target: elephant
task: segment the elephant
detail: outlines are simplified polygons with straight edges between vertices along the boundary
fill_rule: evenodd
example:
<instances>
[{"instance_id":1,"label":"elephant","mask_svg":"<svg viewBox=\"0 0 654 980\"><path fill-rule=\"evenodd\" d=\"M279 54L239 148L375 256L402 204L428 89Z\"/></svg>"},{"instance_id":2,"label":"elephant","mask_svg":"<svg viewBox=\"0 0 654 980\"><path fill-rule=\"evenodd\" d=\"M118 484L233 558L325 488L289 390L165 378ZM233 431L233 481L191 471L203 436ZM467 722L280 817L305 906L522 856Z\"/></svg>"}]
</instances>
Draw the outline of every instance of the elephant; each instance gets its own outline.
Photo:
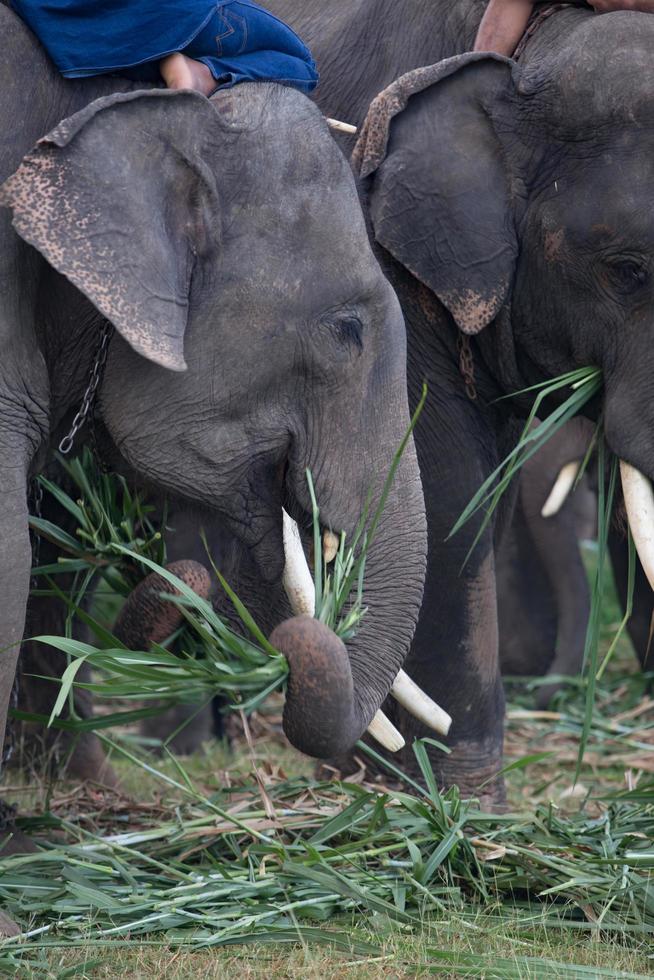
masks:
<instances>
[{"instance_id":1,"label":"elephant","mask_svg":"<svg viewBox=\"0 0 654 980\"><path fill-rule=\"evenodd\" d=\"M567 5L537 16L517 61L489 53L470 53L484 7L480 0L417 0L335 4L330 0L269 0L271 9L297 29L312 47L322 78L315 98L324 112L360 128L353 162L380 261L400 299L408 330L408 381L413 405L425 378L432 392L415 433L427 509L428 567L423 603L406 670L453 716L447 755L429 750L435 774L442 784L458 783L464 793L482 791L491 806L505 799L501 778L504 702L498 652L496 549L509 522L512 503L507 496L466 562L482 516L449 535L462 509L514 444L533 396L515 394L576 368L595 366L603 371L603 394L583 410L592 421L602 412L608 447L624 461L627 478L634 472L652 513L651 490L642 479L654 476L654 407L646 392L651 391L653 222L647 202L652 184L654 18L632 11L597 16L588 6ZM408 742L426 731L394 704L386 706ZM398 765L412 766L409 751Z\"/></svg>"},{"instance_id":2,"label":"elephant","mask_svg":"<svg viewBox=\"0 0 654 980\"><path fill-rule=\"evenodd\" d=\"M95 427L101 460L160 492L210 510L250 565L282 621L289 611L283 597L282 506L308 529L312 507L304 472L311 468L324 526L352 535L370 491L375 498L410 422L406 378L406 337L399 303L369 245L353 176L317 106L294 89L271 83L244 84L207 98L195 92L139 87L125 79L102 76L77 81L62 80L26 26L6 6L0 6L0 22L5 40L0 205L1 344L0 395L0 617L0 732L4 731L17 655L24 631L32 554L28 529L28 487L67 435L89 439ZM284 722L297 749L327 756L352 746L369 724L386 696L408 651L420 607L427 555L424 502L414 446L409 440L368 557L366 595L369 612L357 637L326 664L320 643L294 644ZM389 591L387 568L396 576Z\"/></svg>"}]
</instances>

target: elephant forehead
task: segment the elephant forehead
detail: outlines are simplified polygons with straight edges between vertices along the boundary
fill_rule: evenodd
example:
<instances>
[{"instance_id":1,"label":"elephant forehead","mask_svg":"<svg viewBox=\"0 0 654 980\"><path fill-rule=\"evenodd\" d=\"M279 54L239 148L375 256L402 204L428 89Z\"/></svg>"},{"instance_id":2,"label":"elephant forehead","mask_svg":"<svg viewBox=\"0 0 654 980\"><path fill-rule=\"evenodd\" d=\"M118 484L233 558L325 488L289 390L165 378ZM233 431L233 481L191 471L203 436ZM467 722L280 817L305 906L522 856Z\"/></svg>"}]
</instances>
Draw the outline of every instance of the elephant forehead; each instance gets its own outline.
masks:
<instances>
[{"instance_id":1,"label":"elephant forehead","mask_svg":"<svg viewBox=\"0 0 654 980\"><path fill-rule=\"evenodd\" d=\"M623 11L585 19L583 24L546 55L526 68L518 85L521 95L536 96L543 110L542 122L550 133L559 133L563 138L596 140L624 125L634 125L654 130L654 20L650 15Z\"/></svg>"},{"instance_id":2,"label":"elephant forehead","mask_svg":"<svg viewBox=\"0 0 654 980\"><path fill-rule=\"evenodd\" d=\"M644 246L654 246L654 214L648 204L654 182L654 131L647 139L640 129L615 135L614 146L606 146L592 155L577 156L572 152L567 160L560 161L559 166L537 206L537 212L550 250L558 250L562 244L561 229L565 229L566 238L595 239L598 245L616 238L638 239Z\"/></svg>"},{"instance_id":3,"label":"elephant forehead","mask_svg":"<svg viewBox=\"0 0 654 980\"><path fill-rule=\"evenodd\" d=\"M346 179L332 185L298 181L281 182L278 188L271 182L279 179L268 174L267 178L258 173L253 176L253 183L236 196L225 195L221 201L221 242L219 263L221 274L232 283L244 282L245 288L256 289L258 284L274 291L276 282L282 293L288 295L295 282L299 288L310 276L313 291L332 290L336 281L344 288L365 293L377 287L382 277L368 240L363 216L356 193Z\"/></svg>"},{"instance_id":4,"label":"elephant forehead","mask_svg":"<svg viewBox=\"0 0 654 980\"><path fill-rule=\"evenodd\" d=\"M305 96L289 87L268 83L238 86L218 93L211 99L219 126L213 144L217 185L219 193L223 231L233 240L252 237L247 251L267 250L275 242L287 246L296 260L319 246L325 252L339 240L338 249L344 261L351 261L359 254L371 253L353 174L318 108Z\"/></svg>"},{"instance_id":5,"label":"elephant forehead","mask_svg":"<svg viewBox=\"0 0 654 980\"><path fill-rule=\"evenodd\" d=\"M216 112L218 128L216 149L219 155L227 148L230 162L240 177L258 175L262 183L270 186L275 179L286 177L303 180L343 180L346 172L353 187L355 183L344 158L330 134L325 120L318 108L308 97L290 87L271 83L257 83L237 86L217 92L209 101Z\"/></svg>"}]
</instances>

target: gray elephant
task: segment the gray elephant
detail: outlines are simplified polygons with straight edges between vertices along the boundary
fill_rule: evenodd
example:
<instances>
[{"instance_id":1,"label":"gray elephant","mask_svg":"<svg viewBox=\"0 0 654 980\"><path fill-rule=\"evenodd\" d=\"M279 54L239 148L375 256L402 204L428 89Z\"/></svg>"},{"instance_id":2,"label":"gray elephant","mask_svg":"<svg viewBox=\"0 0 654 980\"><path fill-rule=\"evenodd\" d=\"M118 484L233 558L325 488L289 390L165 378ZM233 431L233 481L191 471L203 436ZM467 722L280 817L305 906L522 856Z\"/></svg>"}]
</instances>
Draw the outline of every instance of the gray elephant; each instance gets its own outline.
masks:
<instances>
[{"instance_id":1,"label":"gray elephant","mask_svg":"<svg viewBox=\"0 0 654 980\"><path fill-rule=\"evenodd\" d=\"M0 273L2 277L0 415L0 634L0 732L4 727L28 597L31 555L28 527L28 485L66 433L101 361L99 342L113 328L97 400L97 420L105 457L147 483L211 510L247 557L275 607L283 572L282 504L305 526L311 526L305 467L311 467L325 525L352 534L370 488L377 492L408 424L404 330L399 304L370 249L352 175L318 109L297 91L274 84L241 85L208 99L196 93L137 89L128 81L106 77L73 82L62 80L25 26L2 5L0 23L4 39L1 178ZM361 735L383 701L408 650L418 613L424 576L426 540L423 499L413 445L408 446L369 558L366 600L370 611L352 648L338 647L336 664L320 662L321 684L303 684L303 670L319 670L320 643L307 652L294 643L286 723L297 748L318 755L343 750ZM388 590L387 567L395 569L392 595Z\"/></svg>"},{"instance_id":2,"label":"gray elephant","mask_svg":"<svg viewBox=\"0 0 654 980\"><path fill-rule=\"evenodd\" d=\"M637 13L595 14L586 6L556 8L535 23L517 63L494 55L469 54L485 6L477 0L410 0L402 4L371 0L365 6L320 0L268 0L273 10L291 23L311 45L323 78L316 99L325 112L362 127L371 98L405 72L415 72L387 90L368 116L356 163L383 266L399 294L407 322L409 386L413 400L426 376L432 394L415 436L427 505L429 536L428 573L422 610L407 669L453 715L449 756L431 755L435 771L443 783L455 782L472 793L502 766L503 694L499 670L495 546L508 522L509 504L494 519L462 572L462 564L480 525L472 521L456 537L447 537L462 509L515 441L526 399L496 400L577 367L596 365L604 371L603 403L587 409L593 415L603 408L608 443L615 453L651 478L654 474L654 410L651 397L653 219L649 205L653 173L652 70L654 66L654 17ZM425 734L418 724L393 707L394 715L405 735ZM485 786L492 803L503 799L500 782Z\"/></svg>"}]
</instances>

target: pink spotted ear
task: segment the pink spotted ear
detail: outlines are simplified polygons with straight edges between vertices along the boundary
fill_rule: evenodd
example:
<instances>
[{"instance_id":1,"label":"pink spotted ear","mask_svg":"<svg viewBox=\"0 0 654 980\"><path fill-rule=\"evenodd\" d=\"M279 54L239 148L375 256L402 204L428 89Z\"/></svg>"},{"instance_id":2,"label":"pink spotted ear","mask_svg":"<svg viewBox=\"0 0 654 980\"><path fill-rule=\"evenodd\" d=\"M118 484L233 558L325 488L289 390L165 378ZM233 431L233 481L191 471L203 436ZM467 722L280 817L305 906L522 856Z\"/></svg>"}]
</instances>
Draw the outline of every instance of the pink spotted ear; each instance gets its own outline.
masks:
<instances>
[{"instance_id":1,"label":"pink spotted ear","mask_svg":"<svg viewBox=\"0 0 654 980\"><path fill-rule=\"evenodd\" d=\"M496 317L511 286L518 249L514 220L513 181L498 132L510 111L507 96L513 86L511 60L495 55L467 53L409 73L388 87L373 103L353 155L353 163L360 176L370 178L370 211L376 240L440 299L463 332L474 335Z\"/></svg>"},{"instance_id":2,"label":"pink spotted ear","mask_svg":"<svg viewBox=\"0 0 654 980\"><path fill-rule=\"evenodd\" d=\"M199 134L209 132L218 117L210 103L197 93L154 90L114 95L97 101L58 125L24 158L17 172L0 187L0 203L12 208L14 229L89 298L138 353L175 372L185 370L184 335L189 309L189 292L195 245L187 232L189 200L211 193L199 177L201 166L195 167L193 157L202 151Z\"/></svg>"}]
</instances>

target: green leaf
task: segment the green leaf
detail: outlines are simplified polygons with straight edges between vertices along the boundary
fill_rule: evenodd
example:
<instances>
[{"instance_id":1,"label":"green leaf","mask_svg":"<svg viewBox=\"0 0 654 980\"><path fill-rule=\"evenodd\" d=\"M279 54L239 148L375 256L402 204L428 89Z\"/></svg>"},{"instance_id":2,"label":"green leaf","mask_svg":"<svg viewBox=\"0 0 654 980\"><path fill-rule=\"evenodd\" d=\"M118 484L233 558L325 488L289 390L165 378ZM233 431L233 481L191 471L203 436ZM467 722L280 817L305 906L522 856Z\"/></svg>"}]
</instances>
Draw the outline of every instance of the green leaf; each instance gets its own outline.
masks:
<instances>
[{"instance_id":1,"label":"green leaf","mask_svg":"<svg viewBox=\"0 0 654 980\"><path fill-rule=\"evenodd\" d=\"M530 765L535 764L553 756L555 754L552 750L523 756L502 768L495 774L487 779L478 786L480 790L499 777L513 771L525 768Z\"/></svg>"}]
</instances>

